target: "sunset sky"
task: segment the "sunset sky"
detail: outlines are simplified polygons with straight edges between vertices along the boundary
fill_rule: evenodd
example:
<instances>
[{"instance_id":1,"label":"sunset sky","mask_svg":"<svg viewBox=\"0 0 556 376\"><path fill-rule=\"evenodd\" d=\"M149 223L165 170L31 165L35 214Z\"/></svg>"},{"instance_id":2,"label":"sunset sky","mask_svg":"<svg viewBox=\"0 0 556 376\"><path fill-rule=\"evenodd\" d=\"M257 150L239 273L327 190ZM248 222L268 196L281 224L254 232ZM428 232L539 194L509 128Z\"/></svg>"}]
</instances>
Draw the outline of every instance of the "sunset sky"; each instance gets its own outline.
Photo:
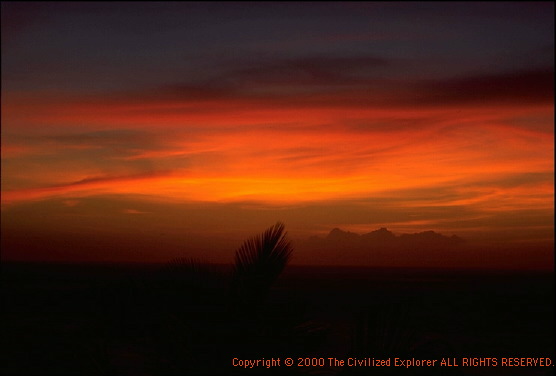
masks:
<instances>
[{"instance_id":1,"label":"sunset sky","mask_svg":"<svg viewBox=\"0 0 556 376\"><path fill-rule=\"evenodd\" d=\"M471 3L395 2L211 2L207 3L157 2L2 2L2 92L1 189L3 258L27 260L154 261L189 255L215 261L227 260L243 239L283 220L293 240L325 235L334 227L363 234L384 226L398 234L430 230L476 242L512 246L534 247L554 242L554 3L514 2ZM316 253L300 259L307 263Z\"/></svg>"}]
</instances>

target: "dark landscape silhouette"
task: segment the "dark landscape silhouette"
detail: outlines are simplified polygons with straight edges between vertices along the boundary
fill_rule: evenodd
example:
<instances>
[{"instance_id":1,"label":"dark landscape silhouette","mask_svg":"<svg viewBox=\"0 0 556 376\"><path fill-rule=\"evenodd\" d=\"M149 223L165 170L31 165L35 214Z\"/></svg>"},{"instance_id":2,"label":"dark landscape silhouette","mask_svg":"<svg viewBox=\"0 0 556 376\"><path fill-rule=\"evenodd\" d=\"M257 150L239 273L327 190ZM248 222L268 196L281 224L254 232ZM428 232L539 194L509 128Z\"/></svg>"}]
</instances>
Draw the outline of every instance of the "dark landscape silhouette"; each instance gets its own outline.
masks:
<instances>
[{"instance_id":1,"label":"dark landscape silhouette","mask_svg":"<svg viewBox=\"0 0 556 376\"><path fill-rule=\"evenodd\" d=\"M287 266L296 254L282 224L278 223L246 241L236 251L233 265L208 264L185 255L163 264L92 264L2 263L2 374L183 375L267 374L320 375L382 374L452 374L456 375L477 374L465 368L430 367L424 368L323 366L254 368L233 367L232 359L311 358L412 358L435 359L461 357L530 356L552 356L554 351L553 326L554 306L551 299L554 291L551 272L530 272L452 269ZM419 246L427 244L450 246L460 244L463 240L430 232L396 236L384 228L361 236L335 229L324 239L312 239L336 246L348 243ZM515 375L538 374L545 370L513 369ZM482 368L480 373L497 375L497 369Z\"/></svg>"},{"instance_id":2,"label":"dark landscape silhouette","mask_svg":"<svg viewBox=\"0 0 556 376\"><path fill-rule=\"evenodd\" d=\"M344 247L351 247L355 246L373 248L393 249L420 250L437 249L441 248L447 250L465 242L463 239L455 235L449 237L432 231L426 231L418 233L397 235L385 228L381 228L371 232L360 235L352 232L342 230L338 228L335 228L324 238L313 236L310 241L317 245L328 248L341 246Z\"/></svg>"}]
</instances>

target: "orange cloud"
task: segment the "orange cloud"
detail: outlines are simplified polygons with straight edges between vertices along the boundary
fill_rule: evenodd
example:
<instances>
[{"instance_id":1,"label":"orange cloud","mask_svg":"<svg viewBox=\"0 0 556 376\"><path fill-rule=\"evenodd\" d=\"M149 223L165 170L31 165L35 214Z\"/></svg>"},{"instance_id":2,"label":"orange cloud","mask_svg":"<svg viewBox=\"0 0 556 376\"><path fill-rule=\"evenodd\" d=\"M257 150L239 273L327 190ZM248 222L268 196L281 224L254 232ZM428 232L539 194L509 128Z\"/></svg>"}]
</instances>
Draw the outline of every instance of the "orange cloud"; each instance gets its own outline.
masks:
<instances>
[{"instance_id":1,"label":"orange cloud","mask_svg":"<svg viewBox=\"0 0 556 376\"><path fill-rule=\"evenodd\" d=\"M107 192L160 194L188 200L229 200L252 199L267 201L294 201L365 196L402 188L424 187L522 173L553 171L553 141L551 132L512 125L506 119L552 113L551 106L490 107L452 109L410 108L387 109L361 108L270 108L247 101L237 108L238 101L223 101L201 105L194 111L178 111L169 117L159 116L158 110L172 104L137 105L121 104L95 105L81 104L63 110L50 103L33 111L34 119L57 124L85 124L76 128L81 131L102 129L110 124L135 127L135 133L97 133L93 136L81 136L53 137L42 136L55 158L36 172L36 180L47 182L49 173L53 179L43 187L4 191L4 202L67 192ZM63 171L64 181L56 174L56 163L72 159L76 169ZM8 158L7 170L27 160L15 154ZM136 180L125 176L141 176L139 185ZM225 106L228 112L213 112ZM75 153L84 160L78 164ZM116 170L109 173L104 172L108 167ZM412 127L412 120L420 125ZM230 124L241 124L230 129ZM40 144L40 135L34 141Z\"/></svg>"}]
</instances>

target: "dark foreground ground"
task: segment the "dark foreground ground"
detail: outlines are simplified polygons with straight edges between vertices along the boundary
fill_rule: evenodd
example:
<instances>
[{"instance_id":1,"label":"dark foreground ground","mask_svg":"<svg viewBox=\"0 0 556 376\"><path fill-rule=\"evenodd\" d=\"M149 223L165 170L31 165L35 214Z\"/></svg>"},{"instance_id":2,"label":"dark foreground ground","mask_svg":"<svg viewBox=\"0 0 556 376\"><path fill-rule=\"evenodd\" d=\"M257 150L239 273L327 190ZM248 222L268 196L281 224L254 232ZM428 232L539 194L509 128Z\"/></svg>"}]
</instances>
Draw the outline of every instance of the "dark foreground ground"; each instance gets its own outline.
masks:
<instances>
[{"instance_id":1,"label":"dark foreground ground","mask_svg":"<svg viewBox=\"0 0 556 376\"><path fill-rule=\"evenodd\" d=\"M309 267L287 267L262 304L241 305L230 292L230 267L208 266L184 270L169 269L158 265L66 265L2 263L1 374L66 375L188 375L192 374L329 375L375 374L412 375L553 375L554 367L531 367L511 366L522 360L506 358L554 358L554 273L447 270ZM436 360L436 366L394 367L395 358ZM243 369L244 360L263 359L271 363L259 362L258 367ZM378 367L377 359L390 361L391 367ZM294 361L292 366L285 365L289 357Z\"/></svg>"}]
</instances>

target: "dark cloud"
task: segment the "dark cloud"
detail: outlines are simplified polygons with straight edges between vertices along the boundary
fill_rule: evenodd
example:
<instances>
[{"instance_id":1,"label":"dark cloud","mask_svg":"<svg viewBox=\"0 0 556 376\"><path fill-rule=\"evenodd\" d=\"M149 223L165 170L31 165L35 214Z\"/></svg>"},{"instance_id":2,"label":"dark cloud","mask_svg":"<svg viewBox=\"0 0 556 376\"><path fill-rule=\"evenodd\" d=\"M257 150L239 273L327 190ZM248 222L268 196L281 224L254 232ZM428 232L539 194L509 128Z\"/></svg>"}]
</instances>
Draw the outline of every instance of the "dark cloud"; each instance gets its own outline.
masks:
<instances>
[{"instance_id":1,"label":"dark cloud","mask_svg":"<svg viewBox=\"0 0 556 376\"><path fill-rule=\"evenodd\" d=\"M198 81L192 81L162 86L149 92L137 95L137 98L161 100L175 99L203 101L208 100L237 99L274 99L287 97L291 95L295 96L299 89L305 94L305 90L316 91L320 89L344 87L365 87L382 80L376 77L398 63L379 56L357 56L347 57L325 56L307 56L298 58L284 59L257 59L228 61L224 64L218 64L217 69L220 73L211 78Z\"/></svg>"},{"instance_id":2,"label":"dark cloud","mask_svg":"<svg viewBox=\"0 0 556 376\"><path fill-rule=\"evenodd\" d=\"M156 136L148 132L133 130L104 130L100 131L73 133L55 134L37 137L33 137L35 142L44 143L48 143L57 148L80 148L89 149L89 148L110 150L113 156L124 155L139 151L156 149L160 142L156 141Z\"/></svg>"},{"instance_id":3,"label":"dark cloud","mask_svg":"<svg viewBox=\"0 0 556 376\"><path fill-rule=\"evenodd\" d=\"M551 67L542 69L522 70L498 74L471 76L446 80L425 82L415 85L414 90L417 102L445 104L462 104L471 103L478 104L486 102L513 103L549 103L554 101L554 71Z\"/></svg>"},{"instance_id":4,"label":"dark cloud","mask_svg":"<svg viewBox=\"0 0 556 376\"><path fill-rule=\"evenodd\" d=\"M106 164L109 160L118 161L130 160L145 153L163 150L170 151L176 147L171 143L176 135L171 132L162 132L139 130L115 129L113 130L103 130L87 132L71 132L46 135L7 135L11 143L18 145L27 145L50 150L51 154L66 155L77 158L81 156L100 158Z\"/></svg>"},{"instance_id":5,"label":"dark cloud","mask_svg":"<svg viewBox=\"0 0 556 376\"><path fill-rule=\"evenodd\" d=\"M230 71L220 77L201 83L192 84L170 85L155 89L145 96L153 98L197 101L214 100L243 100L258 101L261 105L297 107L310 106L346 107L369 106L387 107L408 106L431 106L481 104L549 103L554 101L554 72L551 67L526 70L519 70L496 74L475 75L436 80L395 79L396 73L392 70L390 80L383 70L380 77L373 77L375 70L391 69L392 65L388 60L377 57L326 58L306 58L258 65Z\"/></svg>"},{"instance_id":6,"label":"dark cloud","mask_svg":"<svg viewBox=\"0 0 556 376\"><path fill-rule=\"evenodd\" d=\"M49 188L59 188L79 186L83 186L98 183L104 183L123 182L135 180L139 180L147 178L166 176L172 172L170 171L152 171L150 172L144 172L137 174L126 175L116 176L98 176L90 177L77 181L64 184L57 185Z\"/></svg>"},{"instance_id":7,"label":"dark cloud","mask_svg":"<svg viewBox=\"0 0 556 376\"><path fill-rule=\"evenodd\" d=\"M182 100L203 101L208 100L218 100L234 98L238 98L242 96L237 86L228 84L224 82L212 80L211 81L200 83L180 83L162 86L153 90L145 91L138 95L139 99L143 98L147 100L151 99L155 99L156 101L173 100L177 99Z\"/></svg>"},{"instance_id":8,"label":"dark cloud","mask_svg":"<svg viewBox=\"0 0 556 376\"><path fill-rule=\"evenodd\" d=\"M339 85L364 85L369 77L376 77L377 73L384 73L384 68L389 68L394 64L393 60L378 56L353 56L349 57L327 56L309 56L299 58L262 61L257 63L247 62L245 67L234 70L224 74L218 80L239 84L272 85L328 85L332 86Z\"/></svg>"}]
</instances>

